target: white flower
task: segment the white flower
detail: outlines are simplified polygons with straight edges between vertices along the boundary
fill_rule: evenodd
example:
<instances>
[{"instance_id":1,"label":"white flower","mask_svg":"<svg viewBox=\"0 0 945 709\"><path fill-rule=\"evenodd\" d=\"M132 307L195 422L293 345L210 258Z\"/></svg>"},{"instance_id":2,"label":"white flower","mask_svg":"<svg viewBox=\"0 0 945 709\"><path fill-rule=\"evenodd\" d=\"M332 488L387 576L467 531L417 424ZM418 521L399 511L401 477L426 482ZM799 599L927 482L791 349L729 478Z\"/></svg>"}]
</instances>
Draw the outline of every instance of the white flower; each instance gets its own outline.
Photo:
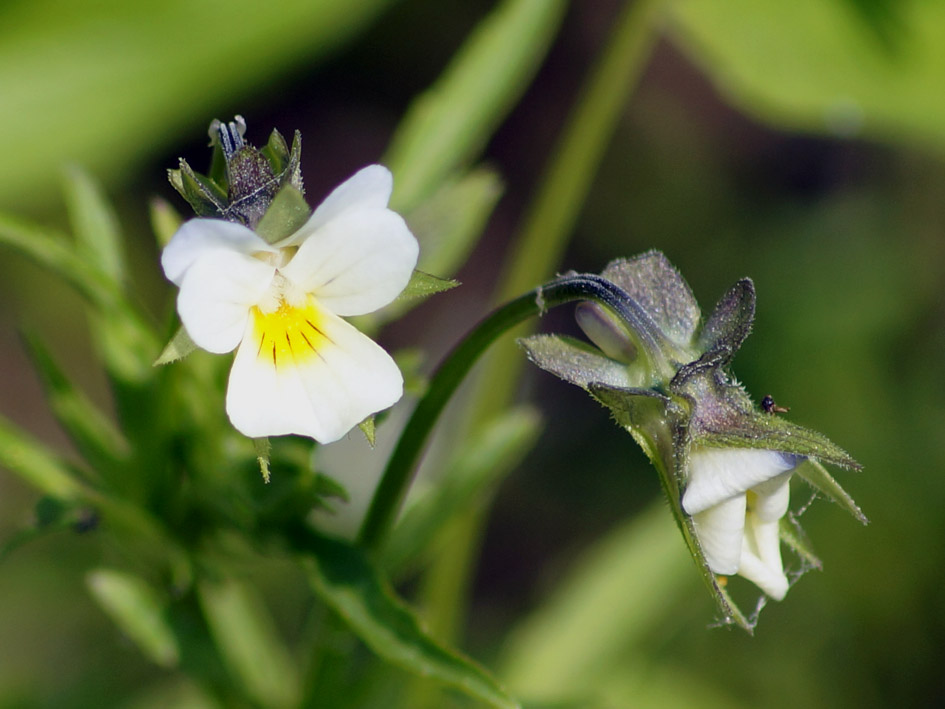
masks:
<instances>
[{"instance_id":1,"label":"white flower","mask_svg":"<svg viewBox=\"0 0 945 709\"><path fill-rule=\"evenodd\" d=\"M768 596L781 601L790 586L783 570L780 549L779 522L788 509L790 477L798 462L797 456L777 451L759 449L694 447L690 454L689 480L682 501L683 510L692 517L698 539L709 567L715 573L725 575L738 574L759 586Z\"/></svg>"},{"instance_id":2,"label":"white flower","mask_svg":"<svg viewBox=\"0 0 945 709\"><path fill-rule=\"evenodd\" d=\"M228 385L225 408L234 427L250 438L300 433L325 443L337 440L369 415L392 405L402 396L403 380L397 365L384 350L340 317L370 313L391 302L407 285L418 257L418 244L401 217L386 207L392 190L392 174L379 164L364 168L332 192L296 233L272 245L243 225L215 219L194 219L181 226L161 255L166 277L180 287L177 307L185 329L195 344L213 354L237 350Z\"/></svg>"}]
</instances>

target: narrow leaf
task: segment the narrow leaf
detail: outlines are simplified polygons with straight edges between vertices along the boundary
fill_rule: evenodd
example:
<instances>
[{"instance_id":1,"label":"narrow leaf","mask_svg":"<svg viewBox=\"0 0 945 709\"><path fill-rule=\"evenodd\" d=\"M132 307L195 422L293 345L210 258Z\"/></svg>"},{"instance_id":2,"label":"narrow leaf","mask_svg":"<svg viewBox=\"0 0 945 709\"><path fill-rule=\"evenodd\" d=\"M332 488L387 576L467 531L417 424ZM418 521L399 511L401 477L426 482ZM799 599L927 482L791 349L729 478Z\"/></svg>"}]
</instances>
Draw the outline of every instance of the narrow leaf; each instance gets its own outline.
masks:
<instances>
[{"instance_id":1,"label":"narrow leaf","mask_svg":"<svg viewBox=\"0 0 945 709\"><path fill-rule=\"evenodd\" d=\"M144 579L132 574L111 569L102 568L89 572L86 577L86 583L93 597L124 634L128 636L150 660L162 667L171 668L178 664L180 655L177 639L166 618L166 601Z\"/></svg>"},{"instance_id":2,"label":"narrow leaf","mask_svg":"<svg viewBox=\"0 0 945 709\"><path fill-rule=\"evenodd\" d=\"M48 447L32 438L4 418L0 416L0 466L7 469L41 492L61 500L72 500L80 496L81 486L66 464L48 451Z\"/></svg>"},{"instance_id":3,"label":"narrow leaf","mask_svg":"<svg viewBox=\"0 0 945 709\"><path fill-rule=\"evenodd\" d=\"M256 453L257 459L264 482L268 484L270 481L270 463L271 445L268 437L252 439Z\"/></svg>"},{"instance_id":4,"label":"narrow leaf","mask_svg":"<svg viewBox=\"0 0 945 709\"><path fill-rule=\"evenodd\" d=\"M76 389L57 365L48 351L37 337L25 334L25 340L32 360L43 381L50 406L59 423L85 458L97 468L111 468L127 457L129 452L128 444L114 423L80 391Z\"/></svg>"},{"instance_id":5,"label":"narrow leaf","mask_svg":"<svg viewBox=\"0 0 945 709\"><path fill-rule=\"evenodd\" d=\"M384 162L395 175L395 190L392 200L393 207L401 211L409 211L429 195L456 167L472 158L482 147L530 81L545 54L568 4L562 0L504 0L476 29L435 84L414 102L394 136Z\"/></svg>"},{"instance_id":6,"label":"narrow leaf","mask_svg":"<svg viewBox=\"0 0 945 709\"><path fill-rule=\"evenodd\" d=\"M64 186L65 198L72 229L80 256L92 264L119 289L125 273L120 233L116 216L97 183L86 173L77 167L71 167L66 172Z\"/></svg>"},{"instance_id":7,"label":"narrow leaf","mask_svg":"<svg viewBox=\"0 0 945 709\"><path fill-rule=\"evenodd\" d=\"M410 672L437 680L497 708L513 709L521 706L504 691L486 670L467 658L440 645L424 631L415 615L396 595L360 550L348 543L326 537L301 527L293 535L299 549L310 554L310 580L316 592L352 629L380 657Z\"/></svg>"},{"instance_id":8,"label":"narrow leaf","mask_svg":"<svg viewBox=\"0 0 945 709\"><path fill-rule=\"evenodd\" d=\"M194 351L199 348L192 340L183 326L180 326L154 363L154 367L167 364L183 359Z\"/></svg>"},{"instance_id":9,"label":"narrow leaf","mask_svg":"<svg viewBox=\"0 0 945 709\"><path fill-rule=\"evenodd\" d=\"M213 581L203 579L197 586L199 600L215 643L229 670L254 701L265 707L295 707L299 694L299 677L288 650L278 636L273 622L263 602L251 587L232 579Z\"/></svg>"},{"instance_id":10,"label":"narrow leaf","mask_svg":"<svg viewBox=\"0 0 945 709\"><path fill-rule=\"evenodd\" d=\"M809 458L796 468L797 474L823 495L845 509L863 524L868 524L868 519L851 497L835 480L818 460Z\"/></svg>"},{"instance_id":11,"label":"narrow leaf","mask_svg":"<svg viewBox=\"0 0 945 709\"><path fill-rule=\"evenodd\" d=\"M398 300L404 300L421 298L425 298L435 294L449 290L460 285L458 281L440 278L423 272L418 270L414 270L410 280L405 288L398 297Z\"/></svg>"},{"instance_id":12,"label":"narrow leaf","mask_svg":"<svg viewBox=\"0 0 945 709\"><path fill-rule=\"evenodd\" d=\"M365 437L370 446L374 448L376 443L376 439L375 416L373 415L358 424L359 428Z\"/></svg>"}]
</instances>

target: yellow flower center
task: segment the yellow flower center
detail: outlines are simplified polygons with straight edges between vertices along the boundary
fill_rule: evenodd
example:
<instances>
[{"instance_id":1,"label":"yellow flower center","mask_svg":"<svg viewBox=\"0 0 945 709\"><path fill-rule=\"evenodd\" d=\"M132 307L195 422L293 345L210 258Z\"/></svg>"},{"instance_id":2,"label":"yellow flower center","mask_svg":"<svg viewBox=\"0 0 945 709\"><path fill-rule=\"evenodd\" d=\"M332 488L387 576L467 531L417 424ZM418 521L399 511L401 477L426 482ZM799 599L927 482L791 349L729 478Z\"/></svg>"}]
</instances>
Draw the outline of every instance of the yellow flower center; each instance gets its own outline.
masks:
<instances>
[{"instance_id":1,"label":"yellow flower center","mask_svg":"<svg viewBox=\"0 0 945 709\"><path fill-rule=\"evenodd\" d=\"M304 303L297 306L281 300L277 309L265 313L260 307L253 307L250 312L253 319L252 343L257 349L257 357L262 361L270 361L275 368L292 367L302 364L314 357L320 357L319 351L332 341L325 332L326 316L317 306L314 298L308 297Z\"/></svg>"}]
</instances>

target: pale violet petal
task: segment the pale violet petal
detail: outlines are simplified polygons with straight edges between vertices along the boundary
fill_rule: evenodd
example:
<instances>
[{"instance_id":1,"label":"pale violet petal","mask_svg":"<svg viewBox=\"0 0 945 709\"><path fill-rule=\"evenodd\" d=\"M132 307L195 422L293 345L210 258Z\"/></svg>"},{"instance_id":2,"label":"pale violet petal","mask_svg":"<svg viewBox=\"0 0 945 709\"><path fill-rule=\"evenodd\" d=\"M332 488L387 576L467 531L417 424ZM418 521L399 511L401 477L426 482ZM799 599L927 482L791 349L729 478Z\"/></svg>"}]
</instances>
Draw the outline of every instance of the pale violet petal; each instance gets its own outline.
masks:
<instances>
[{"instance_id":1,"label":"pale violet petal","mask_svg":"<svg viewBox=\"0 0 945 709\"><path fill-rule=\"evenodd\" d=\"M386 207L392 193L393 179L391 173L386 167L377 164L364 167L335 189L320 203L306 223L294 234L275 245L279 247L299 245L321 227L348 210L365 208L372 209L382 209Z\"/></svg>"},{"instance_id":2,"label":"pale violet petal","mask_svg":"<svg viewBox=\"0 0 945 709\"><path fill-rule=\"evenodd\" d=\"M761 558L746 550L742 554L738 571L739 575L755 584L766 594L775 600L782 600L788 591L789 583L779 564L776 568L764 563Z\"/></svg>"},{"instance_id":3,"label":"pale violet petal","mask_svg":"<svg viewBox=\"0 0 945 709\"><path fill-rule=\"evenodd\" d=\"M244 333L251 306L259 302L268 289L275 273L275 268L257 259L234 251L214 250L203 254L188 267L181 282L177 304L182 323L193 342L203 349L215 353L229 352L238 345Z\"/></svg>"},{"instance_id":4,"label":"pale violet petal","mask_svg":"<svg viewBox=\"0 0 945 709\"><path fill-rule=\"evenodd\" d=\"M215 219L200 218L187 221L178 229L162 252L161 261L166 277L179 286L187 270L199 259L212 256L219 251L226 251L249 255L256 252L273 252L274 249L248 228L239 224Z\"/></svg>"},{"instance_id":5,"label":"pale violet petal","mask_svg":"<svg viewBox=\"0 0 945 709\"><path fill-rule=\"evenodd\" d=\"M732 498L692 516L697 536L708 566L714 572L718 574L730 575L738 572L743 543L746 504L745 495Z\"/></svg>"},{"instance_id":6,"label":"pale violet petal","mask_svg":"<svg viewBox=\"0 0 945 709\"><path fill-rule=\"evenodd\" d=\"M345 316L369 313L391 302L407 285L417 261L420 246L400 216L387 209L364 208L348 210L313 233L300 247L289 263L279 271L303 291L315 295L320 304L337 314Z\"/></svg>"},{"instance_id":7,"label":"pale violet petal","mask_svg":"<svg viewBox=\"0 0 945 709\"><path fill-rule=\"evenodd\" d=\"M248 323L245 336L235 358L228 385L226 410L235 428L249 437L258 437L297 434L311 437L322 443L330 443L342 437L368 416L392 405L401 398L403 389L402 375L391 357L379 346L348 323L324 310L309 318L312 328L305 341L312 349L293 348L291 353L283 349L278 352L261 338L255 322Z\"/></svg>"},{"instance_id":8,"label":"pale violet petal","mask_svg":"<svg viewBox=\"0 0 945 709\"><path fill-rule=\"evenodd\" d=\"M740 495L766 481L794 468L795 457L781 452L761 449L692 447L689 462L689 479L682 501L683 508L689 515L694 515L734 496Z\"/></svg>"}]
</instances>

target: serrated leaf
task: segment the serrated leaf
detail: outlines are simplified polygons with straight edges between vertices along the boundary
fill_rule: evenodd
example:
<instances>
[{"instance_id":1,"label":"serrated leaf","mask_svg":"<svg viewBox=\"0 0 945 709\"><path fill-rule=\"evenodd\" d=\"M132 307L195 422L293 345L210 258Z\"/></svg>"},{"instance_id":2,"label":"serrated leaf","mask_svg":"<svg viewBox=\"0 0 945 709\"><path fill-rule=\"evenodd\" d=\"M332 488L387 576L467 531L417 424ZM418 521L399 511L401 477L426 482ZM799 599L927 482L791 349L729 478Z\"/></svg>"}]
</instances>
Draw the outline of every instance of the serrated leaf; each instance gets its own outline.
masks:
<instances>
[{"instance_id":1,"label":"serrated leaf","mask_svg":"<svg viewBox=\"0 0 945 709\"><path fill-rule=\"evenodd\" d=\"M458 166L470 160L482 147L530 81L546 52L568 4L560 0L504 0L473 32L436 83L414 101L396 132L383 162L390 167L395 177L391 208L408 212L423 201Z\"/></svg>"},{"instance_id":2,"label":"serrated leaf","mask_svg":"<svg viewBox=\"0 0 945 709\"><path fill-rule=\"evenodd\" d=\"M158 246L163 249L170 241L183 222L181 215L165 200L161 198L153 198L150 203L150 221Z\"/></svg>"},{"instance_id":3,"label":"serrated leaf","mask_svg":"<svg viewBox=\"0 0 945 709\"><path fill-rule=\"evenodd\" d=\"M150 660L164 668L173 668L179 663L180 650L176 636L166 618L165 600L141 577L126 572L103 568L89 572L86 577L86 584L95 600L128 638L132 640Z\"/></svg>"},{"instance_id":4,"label":"serrated leaf","mask_svg":"<svg viewBox=\"0 0 945 709\"><path fill-rule=\"evenodd\" d=\"M295 233L307 221L311 214L311 209L305 200L304 195L292 185L286 184L278 192L273 199L267 210L256 226L255 231L270 244L277 242Z\"/></svg>"},{"instance_id":5,"label":"serrated leaf","mask_svg":"<svg viewBox=\"0 0 945 709\"><path fill-rule=\"evenodd\" d=\"M103 472L113 468L128 457L129 451L128 443L113 422L71 383L55 362L49 352L36 336L25 335L25 340L33 363L42 378L50 407L57 420L81 453L95 468Z\"/></svg>"},{"instance_id":6,"label":"serrated leaf","mask_svg":"<svg viewBox=\"0 0 945 709\"><path fill-rule=\"evenodd\" d=\"M340 616L368 647L384 659L412 673L434 679L499 709L514 709L521 706L506 693L486 670L471 660L440 645L423 630L416 616L397 596L364 554L351 544L324 536L306 528L298 528L291 535L297 547L309 560L310 582L321 599Z\"/></svg>"},{"instance_id":7,"label":"serrated leaf","mask_svg":"<svg viewBox=\"0 0 945 709\"><path fill-rule=\"evenodd\" d=\"M468 438L452 455L437 485L428 494L406 509L384 548L383 558L386 568L400 569L438 539L438 534L460 511L468 509L484 491L488 490L515 468L536 441L541 431L541 417L532 407L519 407L494 418L484 428Z\"/></svg>"},{"instance_id":8,"label":"serrated leaf","mask_svg":"<svg viewBox=\"0 0 945 709\"><path fill-rule=\"evenodd\" d=\"M120 233L117 218L97 183L86 173L77 167L71 167L66 172L64 188L66 203L73 233L76 239L78 253L109 279L119 290L125 275L125 267Z\"/></svg>"},{"instance_id":9,"label":"serrated leaf","mask_svg":"<svg viewBox=\"0 0 945 709\"><path fill-rule=\"evenodd\" d=\"M844 508L859 521L863 524L868 524L869 520L850 496L836 481L819 461L814 459L807 459L797 467L796 473L827 498Z\"/></svg>"},{"instance_id":10,"label":"serrated leaf","mask_svg":"<svg viewBox=\"0 0 945 709\"><path fill-rule=\"evenodd\" d=\"M262 600L253 588L234 579L209 580L204 578L197 584L198 598L217 648L230 672L254 701L265 707L291 707L296 705L300 691L298 671L288 650L278 635L273 621Z\"/></svg>"},{"instance_id":11,"label":"serrated leaf","mask_svg":"<svg viewBox=\"0 0 945 709\"><path fill-rule=\"evenodd\" d=\"M190 354L198 348L189 335L184 327L180 326L159 356L154 362L152 366L158 366L168 364L182 359Z\"/></svg>"},{"instance_id":12,"label":"serrated leaf","mask_svg":"<svg viewBox=\"0 0 945 709\"><path fill-rule=\"evenodd\" d=\"M81 486L76 477L63 461L49 452L47 446L33 439L4 418L0 416L0 467L5 468L39 491L60 500L73 500L80 497Z\"/></svg>"}]
</instances>

